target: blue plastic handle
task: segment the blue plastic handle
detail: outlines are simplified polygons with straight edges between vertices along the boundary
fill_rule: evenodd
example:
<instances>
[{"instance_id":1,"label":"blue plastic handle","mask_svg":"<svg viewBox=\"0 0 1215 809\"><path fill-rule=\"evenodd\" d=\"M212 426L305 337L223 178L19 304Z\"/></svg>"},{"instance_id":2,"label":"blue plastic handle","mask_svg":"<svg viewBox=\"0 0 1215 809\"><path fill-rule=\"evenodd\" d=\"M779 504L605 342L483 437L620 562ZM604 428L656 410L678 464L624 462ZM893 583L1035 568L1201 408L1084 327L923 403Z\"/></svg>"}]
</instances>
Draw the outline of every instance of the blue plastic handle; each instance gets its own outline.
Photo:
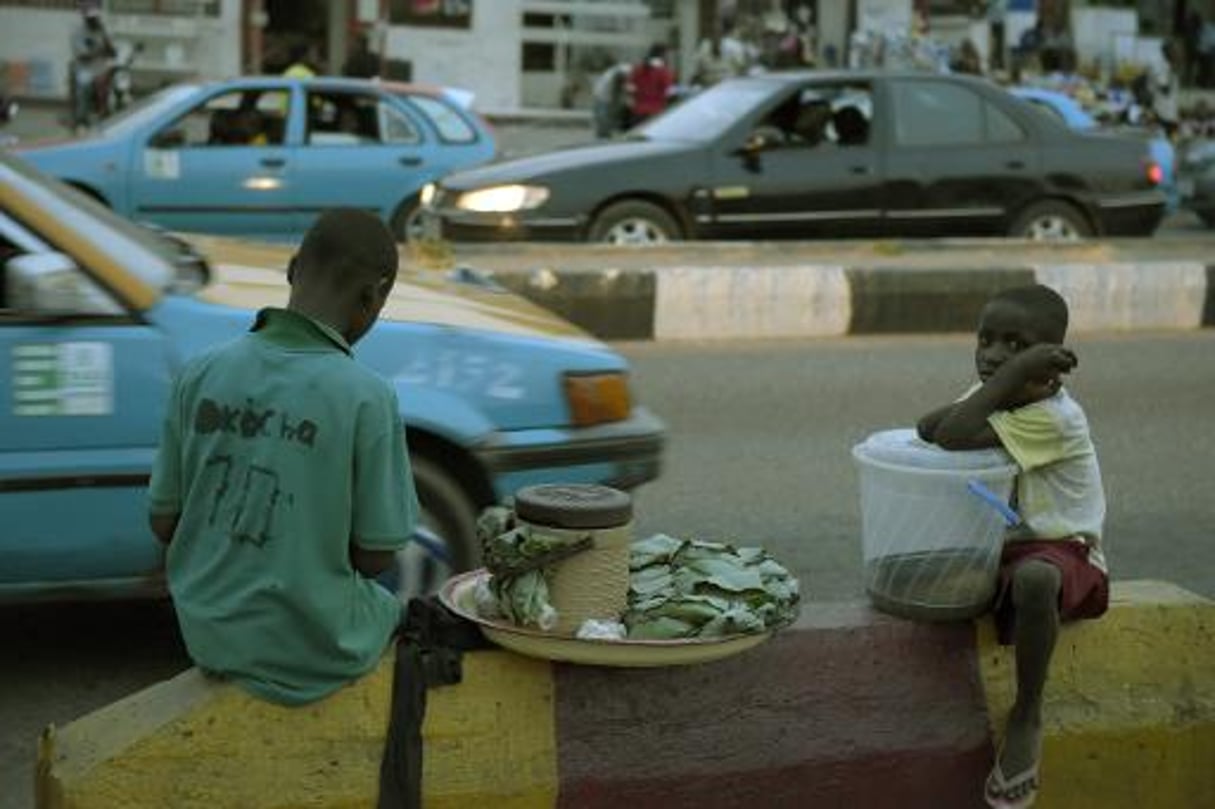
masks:
<instances>
[{"instance_id":1,"label":"blue plastic handle","mask_svg":"<svg viewBox=\"0 0 1215 809\"><path fill-rule=\"evenodd\" d=\"M973 493L1001 514L1008 526L1012 527L1021 524L1022 520L1017 512L1010 507L1002 498L979 481L972 479L967 482L967 488Z\"/></svg>"}]
</instances>

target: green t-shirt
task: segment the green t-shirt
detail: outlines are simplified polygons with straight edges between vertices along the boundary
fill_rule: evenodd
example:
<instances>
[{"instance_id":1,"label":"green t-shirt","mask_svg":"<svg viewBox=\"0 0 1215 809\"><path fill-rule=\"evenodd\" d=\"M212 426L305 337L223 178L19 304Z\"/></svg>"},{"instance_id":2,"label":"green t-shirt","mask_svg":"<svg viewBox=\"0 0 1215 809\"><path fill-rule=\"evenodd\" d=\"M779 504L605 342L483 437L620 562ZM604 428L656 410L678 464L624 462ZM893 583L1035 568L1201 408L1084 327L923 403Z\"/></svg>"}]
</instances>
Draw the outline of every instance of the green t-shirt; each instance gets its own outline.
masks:
<instances>
[{"instance_id":1,"label":"green t-shirt","mask_svg":"<svg viewBox=\"0 0 1215 809\"><path fill-rule=\"evenodd\" d=\"M400 604L393 595L352 568L349 543L371 550L400 550L410 537L419 512L395 392L386 381L354 361L344 338L323 324L284 309L261 311L251 333L191 361L175 381L150 490L151 513L181 515L166 557L168 583L187 650L200 668L228 676L255 694L280 703L299 704L318 699L370 670L383 654L399 620Z\"/></svg>"}]
</instances>

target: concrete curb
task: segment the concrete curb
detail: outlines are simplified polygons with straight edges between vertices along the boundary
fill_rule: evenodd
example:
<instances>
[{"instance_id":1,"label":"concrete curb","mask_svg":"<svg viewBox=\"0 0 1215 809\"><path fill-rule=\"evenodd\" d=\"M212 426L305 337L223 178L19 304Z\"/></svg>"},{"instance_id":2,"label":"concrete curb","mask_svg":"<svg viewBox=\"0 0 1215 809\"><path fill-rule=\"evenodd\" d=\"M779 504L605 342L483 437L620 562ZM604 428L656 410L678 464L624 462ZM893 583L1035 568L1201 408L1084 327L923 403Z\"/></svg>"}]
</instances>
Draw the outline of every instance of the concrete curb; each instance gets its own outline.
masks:
<instances>
[{"instance_id":1,"label":"concrete curb","mask_svg":"<svg viewBox=\"0 0 1215 809\"><path fill-rule=\"evenodd\" d=\"M1009 286L1038 282L1056 288L1072 308L1072 333L1144 330L1186 330L1215 326L1215 268L1191 260L989 266L978 269L814 265L759 267L681 265L646 268L556 271L550 268L493 270L492 276L504 286L557 313L605 340L729 339L840 336L891 333L943 333L972 331L984 302L992 293Z\"/></svg>"},{"instance_id":2,"label":"concrete curb","mask_svg":"<svg viewBox=\"0 0 1215 809\"><path fill-rule=\"evenodd\" d=\"M464 682L432 691L424 730L426 807L752 807L857 806L867 809L977 806L1004 714L1011 700L1011 653L995 645L990 621L926 626L884 616L861 604L806 604L799 624L746 654L711 664L660 669L611 669L552 664L498 651L466 654ZM44 809L175 807L348 807L373 805L391 690L390 655L373 674L324 701L298 710L268 705L191 670L44 735L39 754L38 805ZM1215 781L1208 770L1215 757L1215 603L1162 582L1119 582L1107 617L1063 630L1049 686L1041 808L1184 809L1215 805Z\"/></svg>"},{"instance_id":3,"label":"concrete curb","mask_svg":"<svg viewBox=\"0 0 1215 809\"><path fill-rule=\"evenodd\" d=\"M983 302L994 292L1011 285L1038 282L1057 288L1072 305L1072 333L1144 330L1185 330L1215 326L1215 269L1202 259L1211 243L1199 240L1130 240L1053 245L978 239L905 242L680 243L642 248L537 244L454 245L452 261L490 275L500 284L569 319L604 340L730 339L839 336L890 333L971 332Z\"/></svg>"}]
</instances>

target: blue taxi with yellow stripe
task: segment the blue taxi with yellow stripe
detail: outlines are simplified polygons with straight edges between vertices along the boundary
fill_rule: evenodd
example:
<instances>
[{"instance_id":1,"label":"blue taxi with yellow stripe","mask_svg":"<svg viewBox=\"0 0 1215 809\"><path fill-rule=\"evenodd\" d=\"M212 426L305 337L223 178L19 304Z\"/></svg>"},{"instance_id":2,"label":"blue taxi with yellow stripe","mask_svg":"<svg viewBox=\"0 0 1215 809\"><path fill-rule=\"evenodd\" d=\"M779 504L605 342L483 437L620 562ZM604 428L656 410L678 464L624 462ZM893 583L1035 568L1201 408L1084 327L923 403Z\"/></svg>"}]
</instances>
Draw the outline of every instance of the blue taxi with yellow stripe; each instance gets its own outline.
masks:
<instances>
[{"instance_id":1,"label":"blue taxi with yellow stripe","mask_svg":"<svg viewBox=\"0 0 1215 809\"><path fill-rule=\"evenodd\" d=\"M257 308L285 303L288 291L284 270L291 251L286 247L205 236L188 240L138 225L10 155L0 155L0 519L0 601L149 595L163 592L160 548L146 526L146 489L171 378L188 358L249 328ZM406 428L401 447L411 458L426 525L441 541L454 569L476 564L475 518L482 507L505 499L521 486L544 482L597 482L630 489L659 475L665 430L662 421L634 400L628 363L621 355L579 329L468 269L423 269L406 257L401 276L378 324L356 349L356 356L396 385ZM405 573L425 577L426 566L405 561ZM413 581L411 587L424 589L435 582ZM440 564L430 575L446 575Z\"/></svg>"}]
</instances>

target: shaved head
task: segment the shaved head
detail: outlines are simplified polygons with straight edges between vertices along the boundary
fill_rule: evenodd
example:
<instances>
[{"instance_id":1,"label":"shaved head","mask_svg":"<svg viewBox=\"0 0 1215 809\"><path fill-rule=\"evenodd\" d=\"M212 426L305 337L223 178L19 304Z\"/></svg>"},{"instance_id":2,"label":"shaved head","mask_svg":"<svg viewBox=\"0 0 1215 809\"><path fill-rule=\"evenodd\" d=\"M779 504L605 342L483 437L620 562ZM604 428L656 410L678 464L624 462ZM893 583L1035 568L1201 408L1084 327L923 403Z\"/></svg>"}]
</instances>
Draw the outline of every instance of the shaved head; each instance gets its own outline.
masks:
<instances>
[{"instance_id":1,"label":"shaved head","mask_svg":"<svg viewBox=\"0 0 1215 809\"><path fill-rule=\"evenodd\" d=\"M365 211L348 208L326 210L307 232L294 260L297 283L328 287L332 289L349 288L386 278L395 278L398 268L398 254L395 239L384 223L376 216Z\"/></svg>"},{"instance_id":2,"label":"shaved head","mask_svg":"<svg viewBox=\"0 0 1215 809\"><path fill-rule=\"evenodd\" d=\"M1004 301L1015 305L1025 310L1033 319L1046 338L1052 342L1063 343L1069 323L1069 314L1067 302L1054 290L1044 285L1035 284L1002 290L992 297L991 301Z\"/></svg>"},{"instance_id":3,"label":"shaved head","mask_svg":"<svg viewBox=\"0 0 1215 809\"><path fill-rule=\"evenodd\" d=\"M325 211L308 231L287 270L291 291L288 308L330 325L352 345L364 335L377 320L395 283L399 263L396 241L383 222L373 214L357 209L339 208Z\"/></svg>"}]
</instances>

